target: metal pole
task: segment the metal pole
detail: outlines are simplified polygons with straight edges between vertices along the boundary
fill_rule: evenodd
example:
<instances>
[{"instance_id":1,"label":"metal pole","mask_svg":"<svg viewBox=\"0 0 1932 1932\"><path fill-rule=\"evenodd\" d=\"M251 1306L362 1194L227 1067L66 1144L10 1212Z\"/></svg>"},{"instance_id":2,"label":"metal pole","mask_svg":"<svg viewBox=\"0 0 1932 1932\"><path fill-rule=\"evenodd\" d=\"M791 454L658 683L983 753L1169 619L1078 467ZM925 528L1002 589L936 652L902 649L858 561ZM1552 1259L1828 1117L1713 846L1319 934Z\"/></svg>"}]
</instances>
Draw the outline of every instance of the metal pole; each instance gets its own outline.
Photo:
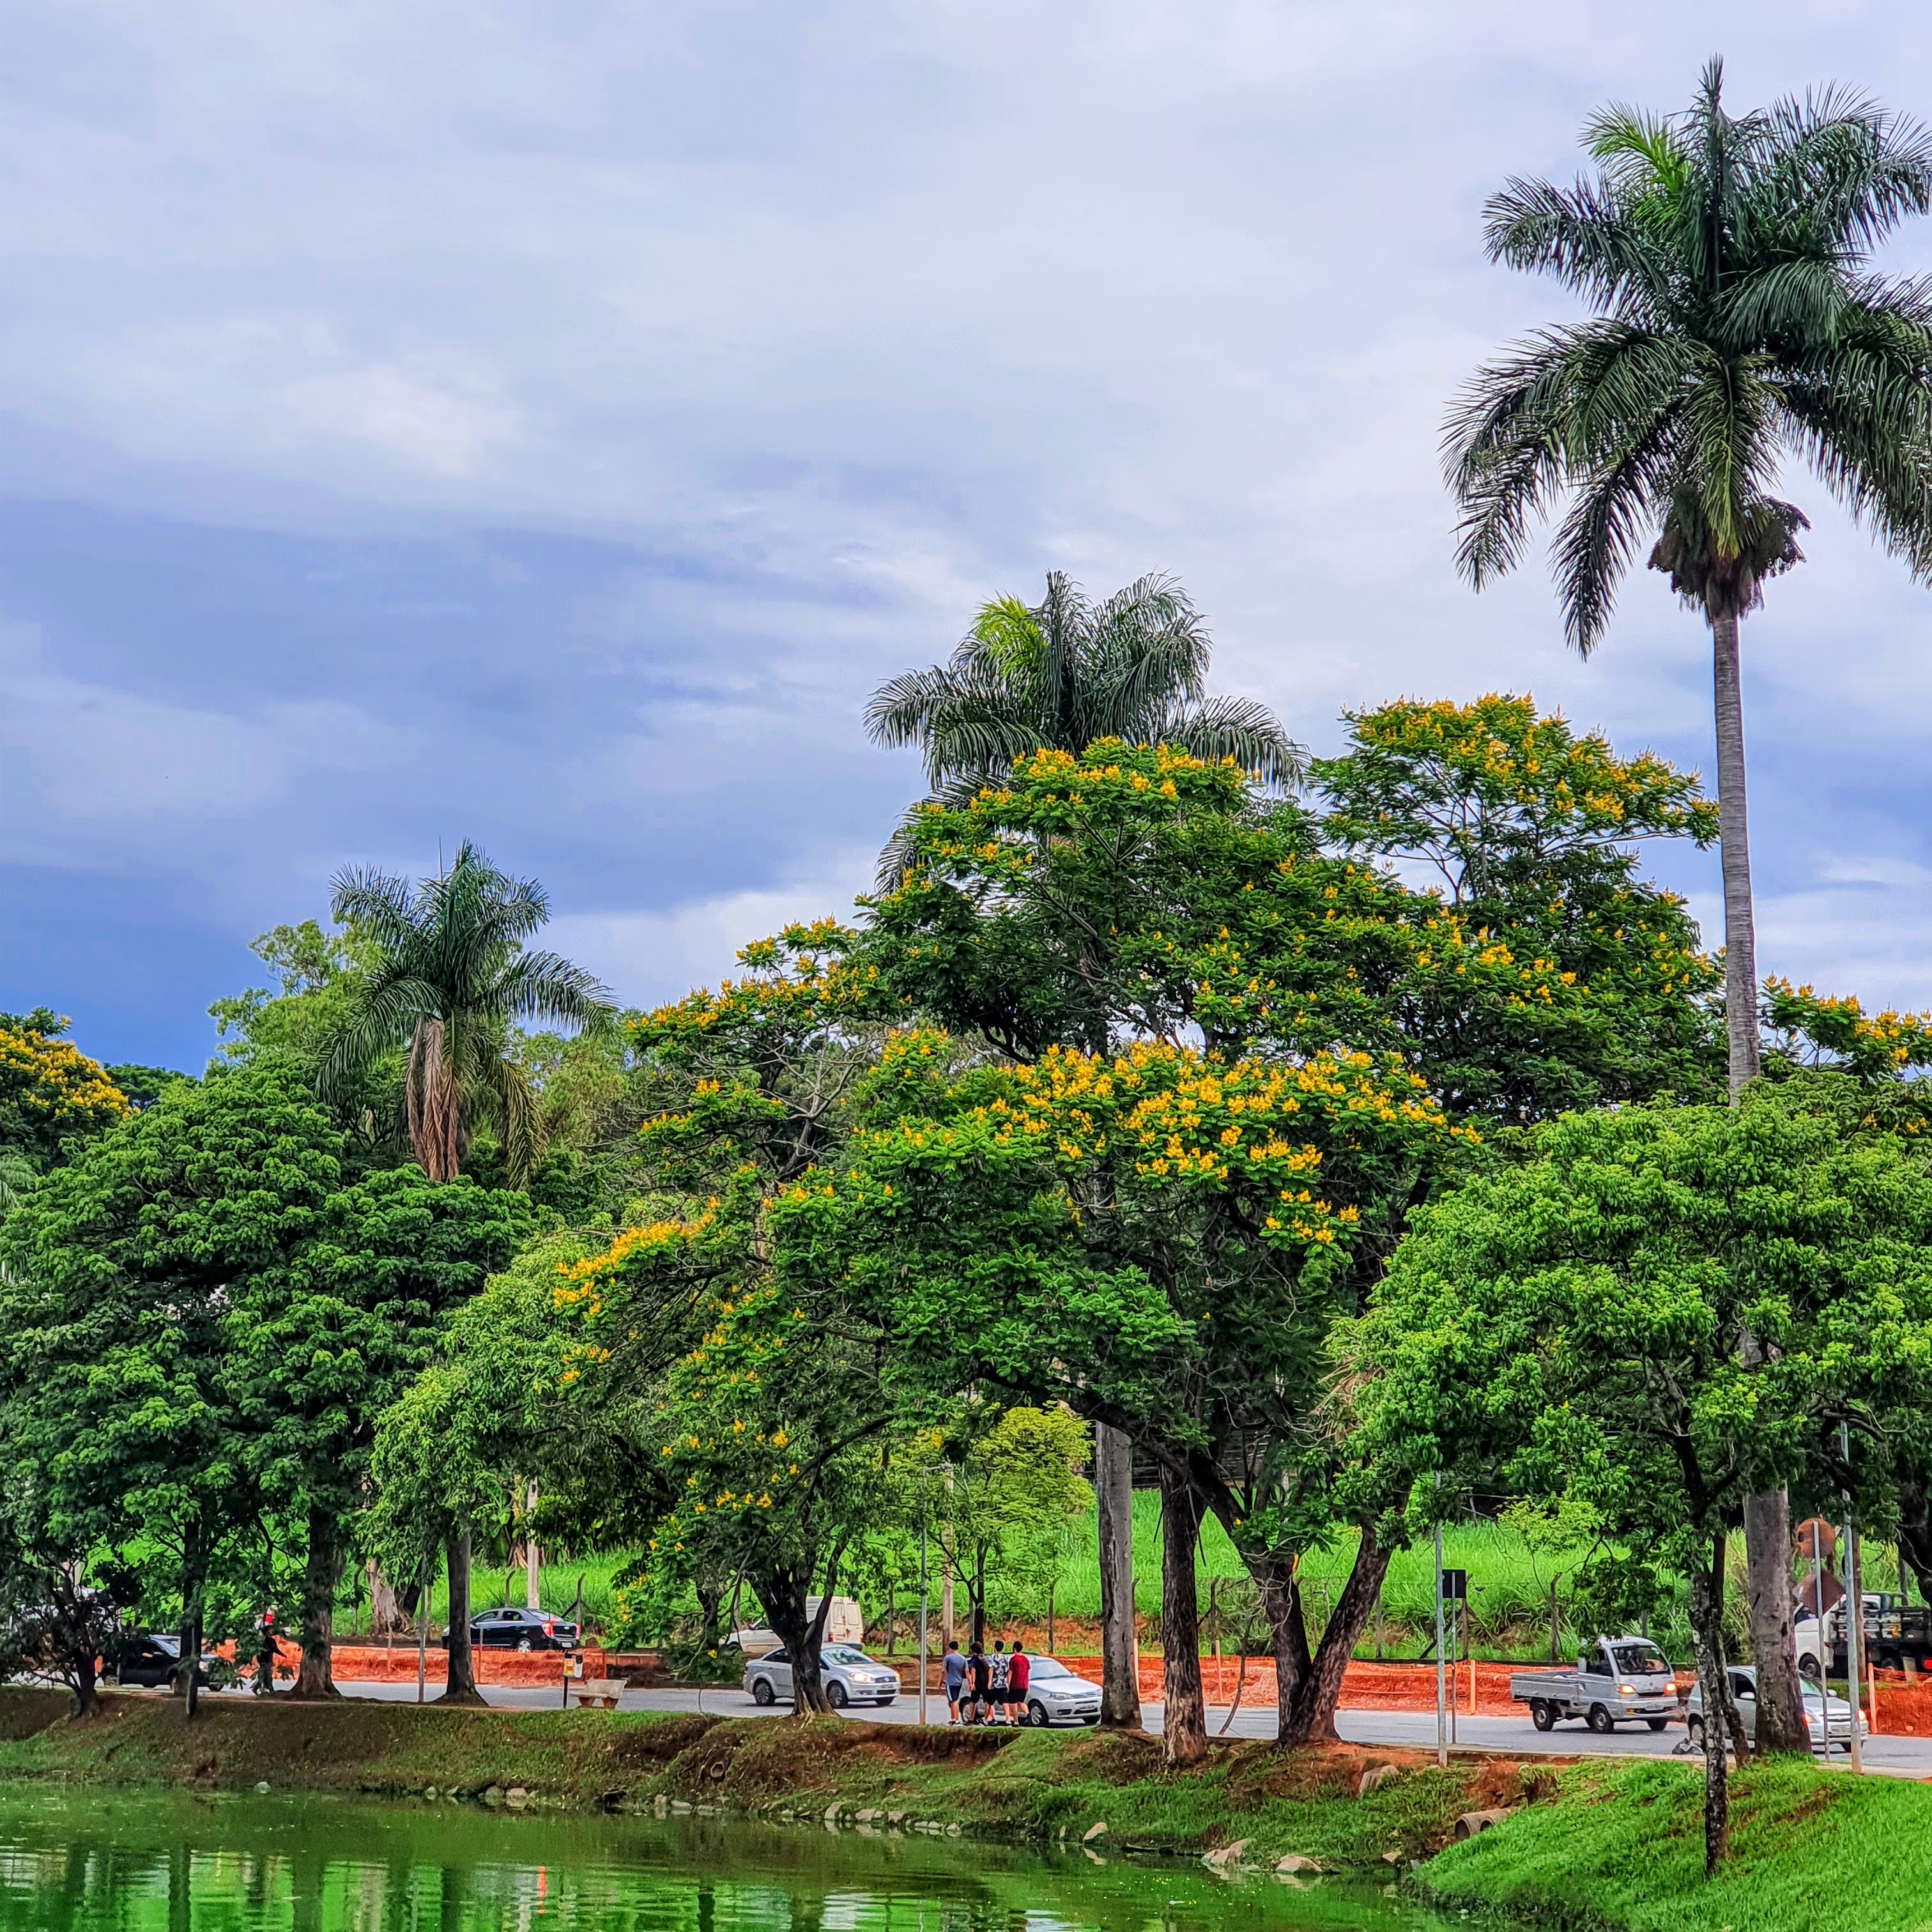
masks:
<instances>
[{"instance_id":1,"label":"metal pole","mask_svg":"<svg viewBox=\"0 0 1932 1932\"><path fill-rule=\"evenodd\" d=\"M1442 1533L1439 1521L1434 1532L1434 1572L1436 1670L1436 1725L1438 1767L1446 1769L1448 1756L1446 1711L1447 1692Z\"/></svg>"},{"instance_id":2,"label":"metal pole","mask_svg":"<svg viewBox=\"0 0 1932 1932\"><path fill-rule=\"evenodd\" d=\"M1862 1752L1859 1733L1862 1604L1850 1491L1840 1490L1846 1508L1845 1536L1846 1585L1845 1602L1847 1640L1848 1702L1850 1708L1850 1745L1851 1766L1854 1773L1862 1773ZM1840 1423L1838 1434L1841 1458L1849 1467L1849 1439L1847 1426ZM1828 1704L1826 1726L1827 1755L1829 1749Z\"/></svg>"},{"instance_id":3,"label":"metal pole","mask_svg":"<svg viewBox=\"0 0 1932 1932\"><path fill-rule=\"evenodd\" d=\"M919 1724L923 1726L927 1722L928 1677L928 1611L927 1534L922 1498L920 1548L920 1602L919 1642Z\"/></svg>"},{"instance_id":4,"label":"metal pole","mask_svg":"<svg viewBox=\"0 0 1932 1932\"><path fill-rule=\"evenodd\" d=\"M420 1606L418 1643L418 1667L416 1701L419 1704L424 1703L425 1694L427 1632L429 1621L430 1600L436 1572L436 1563L431 1560L422 1587L422 1602Z\"/></svg>"},{"instance_id":5,"label":"metal pole","mask_svg":"<svg viewBox=\"0 0 1932 1932\"><path fill-rule=\"evenodd\" d=\"M1825 1610L1822 1597L1822 1537L1824 1526L1821 1519L1814 1518L1812 1526L1814 1546L1814 1628L1821 1695L1826 1676ZM1828 1756L1828 1724L1826 1750Z\"/></svg>"}]
</instances>

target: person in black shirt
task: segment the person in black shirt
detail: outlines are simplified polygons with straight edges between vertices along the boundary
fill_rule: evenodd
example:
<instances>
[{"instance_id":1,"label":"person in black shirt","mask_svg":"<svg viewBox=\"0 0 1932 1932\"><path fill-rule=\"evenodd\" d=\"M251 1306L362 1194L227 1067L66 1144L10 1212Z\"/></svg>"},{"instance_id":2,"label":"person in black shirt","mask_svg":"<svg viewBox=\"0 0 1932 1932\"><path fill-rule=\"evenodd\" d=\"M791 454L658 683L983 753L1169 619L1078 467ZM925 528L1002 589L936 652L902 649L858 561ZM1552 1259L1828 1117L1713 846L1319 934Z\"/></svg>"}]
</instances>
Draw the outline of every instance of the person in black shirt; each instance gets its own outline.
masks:
<instances>
[{"instance_id":1,"label":"person in black shirt","mask_svg":"<svg viewBox=\"0 0 1932 1932\"><path fill-rule=\"evenodd\" d=\"M968 1663L970 1698L970 1721L976 1724L984 1722L991 1710L991 1675L988 1661L981 1646L976 1642L970 1646Z\"/></svg>"}]
</instances>

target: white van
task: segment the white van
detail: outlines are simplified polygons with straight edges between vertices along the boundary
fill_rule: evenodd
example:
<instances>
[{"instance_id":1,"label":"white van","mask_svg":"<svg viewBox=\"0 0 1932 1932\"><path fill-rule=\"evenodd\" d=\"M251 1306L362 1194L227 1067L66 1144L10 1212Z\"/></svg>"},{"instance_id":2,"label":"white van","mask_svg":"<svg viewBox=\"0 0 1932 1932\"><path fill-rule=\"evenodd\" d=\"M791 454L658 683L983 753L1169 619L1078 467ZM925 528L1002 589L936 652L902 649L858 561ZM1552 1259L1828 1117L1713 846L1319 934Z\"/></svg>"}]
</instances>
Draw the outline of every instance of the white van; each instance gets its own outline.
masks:
<instances>
[{"instance_id":1,"label":"white van","mask_svg":"<svg viewBox=\"0 0 1932 1932\"><path fill-rule=\"evenodd\" d=\"M832 1599L824 1634L824 1644L858 1645L863 1641L863 1615L856 1599L836 1594ZM726 1640L726 1648L736 1649L749 1658L781 1648L781 1639L767 1627L757 1626L740 1629ZM815 1616L822 1598L810 1596L806 1600L807 1616Z\"/></svg>"}]
</instances>

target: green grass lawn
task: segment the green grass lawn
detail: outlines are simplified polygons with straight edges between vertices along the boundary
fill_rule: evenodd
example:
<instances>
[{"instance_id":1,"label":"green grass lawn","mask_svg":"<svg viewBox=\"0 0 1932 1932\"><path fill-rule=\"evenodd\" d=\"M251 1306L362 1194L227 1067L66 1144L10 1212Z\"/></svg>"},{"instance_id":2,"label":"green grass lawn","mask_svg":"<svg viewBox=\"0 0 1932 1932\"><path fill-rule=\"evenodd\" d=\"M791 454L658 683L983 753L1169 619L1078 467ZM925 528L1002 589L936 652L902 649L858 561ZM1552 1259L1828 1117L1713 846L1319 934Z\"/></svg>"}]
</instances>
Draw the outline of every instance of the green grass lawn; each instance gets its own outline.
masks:
<instances>
[{"instance_id":1,"label":"green grass lawn","mask_svg":"<svg viewBox=\"0 0 1932 1932\"><path fill-rule=\"evenodd\" d=\"M1732 1857L1712 1880L1703 1878L1700 1779L1684 1767L1658 1762L1579 1768L1564 1774L1558 1803L1529 1807L1493 1830L1434 1859L1421 1874L1420 1887L1439 1904L1496 1909L1529 1923L1569 1928L1612 1927L1622 1932L1923 1932L1932 1922L1932 1792L1915 1782L1823 1772L1802 1761L1751 1768L1732 1780Z\"/></svg>"}]
</instances>

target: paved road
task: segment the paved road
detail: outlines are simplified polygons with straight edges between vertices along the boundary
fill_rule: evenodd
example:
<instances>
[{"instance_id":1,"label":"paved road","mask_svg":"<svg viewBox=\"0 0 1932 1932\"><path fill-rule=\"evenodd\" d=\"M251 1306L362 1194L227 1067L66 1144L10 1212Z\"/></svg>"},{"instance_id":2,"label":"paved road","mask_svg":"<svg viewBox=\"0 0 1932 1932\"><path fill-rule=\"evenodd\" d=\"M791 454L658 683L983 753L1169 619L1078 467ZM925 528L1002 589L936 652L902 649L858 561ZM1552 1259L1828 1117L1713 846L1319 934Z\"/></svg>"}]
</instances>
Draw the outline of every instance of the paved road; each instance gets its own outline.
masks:
<instances>
[{"instance_id":1,"label":"paved road","mask_svg":"<svg viewBox=\"0 0 1932 1932\"><path fill-rule=\"evenodd\" d=\"M1462 1716L1456 1726L1458 1745L1516 1755L1672 1756L1679 1752L1686 1736L1680 1725L1655 1734L1639 1726L1599 1737L1580 1724L1564 1725L1549 1733L1538 1732L1526 1716ZM1361 1744L1432 1749L1436 1738L1434 1712L1343 1708L1337 1714L1337 1729L1346 1741ZM738 1688L728 1686L704 1690L672 1689L625 1691L620 1707L625 1711L695 1712L740 1718L784 1715L789 1707L760 1708ZM1868 1741L1864 1753L1867 1768L1898 1776L1932 1778L1932 1738L1880 1737ZM556 1690L491 1686L483 1691L488 1702L503 1708L556 1708L562 1699ZM1272 1738L1276 1729L1272 1706L1245 1706L1235 1713L1226 1734L1246 1738ZM917 1697L910 1694L885 1707L853 1708L850 1717L886 1723L916 1724ZM414 1701L415 1684L352 1682L339 1685L346 1695L390 1701ZM1159 1735L1162 1706L1143 1706L1144 1726ZM1228 1715L1224 1708L1209 1712L1208 1730L1218 1733ZM928 1718L944 1720L944 1701L934 1696L928 1701ZM1839 1754L1832 1761L1840 1767L1847 1761Z\"/></svg>"}]
</instances>

